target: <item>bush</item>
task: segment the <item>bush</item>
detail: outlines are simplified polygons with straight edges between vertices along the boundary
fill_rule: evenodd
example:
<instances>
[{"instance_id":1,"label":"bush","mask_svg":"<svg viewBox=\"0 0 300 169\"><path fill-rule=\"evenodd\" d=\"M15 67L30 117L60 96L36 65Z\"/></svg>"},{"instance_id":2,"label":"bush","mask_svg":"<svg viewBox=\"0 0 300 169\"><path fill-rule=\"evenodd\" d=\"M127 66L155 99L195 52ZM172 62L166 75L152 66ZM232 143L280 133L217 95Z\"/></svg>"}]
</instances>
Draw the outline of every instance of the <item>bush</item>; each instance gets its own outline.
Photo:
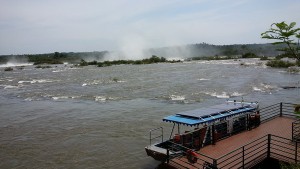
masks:
<instances>
[{"instance_id":1,"label":"bush","mask_svg":"<svg viewBox=\"0 0 300 169\"><path fill-rule=\"evenodd\" d=\"M88 62L88 65L97 65L98 64L97 61L91 61L93 62Z\"/></svg>"},{"instance_id":2,"label":"bush","mask_svg":"<svg viewBox=\"0 0 300 169\"><path fill-rule=\"evenodd\" d=\"M295 66L295 65L294 63L278 60L271 60L273 61L268 61L266 64L267 66L281 68L287 68L291 66Z\"/></svg>"},{"instance_id":3,"label":"bush","mask_svg":"<svg viewBox=\"0 0 300 169\"><path fill-rule=\"evenodd\" d=\"M259 57L255 54L250 52L248 53L246 53L242 55L242 58L255 58Z\"/></svg>"},{"instance_id":4,"label":"bush","mask_svg":"<svg viewBox=\"0 0 300 169\"><path fill-rule=\"evenodd\" d=\"M86 60L81 59L81 61L79 65L82 66L88 66L89 65L88 62L84 61Z\"/></svg>"}]
</instances>

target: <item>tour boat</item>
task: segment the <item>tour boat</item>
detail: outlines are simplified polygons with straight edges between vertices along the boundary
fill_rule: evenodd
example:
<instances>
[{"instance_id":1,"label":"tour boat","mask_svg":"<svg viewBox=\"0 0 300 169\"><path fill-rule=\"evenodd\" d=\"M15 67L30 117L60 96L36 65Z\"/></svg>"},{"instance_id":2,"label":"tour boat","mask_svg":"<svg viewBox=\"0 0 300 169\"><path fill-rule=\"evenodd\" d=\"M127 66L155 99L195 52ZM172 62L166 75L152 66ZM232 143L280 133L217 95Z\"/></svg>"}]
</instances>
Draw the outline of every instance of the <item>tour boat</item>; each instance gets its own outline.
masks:
<instances>
[{"instance_id":1,"label":"tour boat","mask_svg":"<svg viewBox=\"0 0 300 169\"><path fill-rule=\"evenodd\" d=\"M198 151L203 147L210 144L214 144L219 140L241 132L246 130L250 130L260 124L260 117L258 109L259 106L257 102L232 101L228 101L222 104L211 106L189 111L182 112L172 115L163 118L163 121L173 123L173 127L170 136L168 140L164 140L163 137L164 136L162 127L150 130L150 145L146 146L145 148L147 155L152 157L156 160L163 162L174 157L185 154L191 150L194 151ZM189 162L193 162L193 158L188 158ZM184 127L184 131L180 130Z\"/></svg>"}]
</instances>

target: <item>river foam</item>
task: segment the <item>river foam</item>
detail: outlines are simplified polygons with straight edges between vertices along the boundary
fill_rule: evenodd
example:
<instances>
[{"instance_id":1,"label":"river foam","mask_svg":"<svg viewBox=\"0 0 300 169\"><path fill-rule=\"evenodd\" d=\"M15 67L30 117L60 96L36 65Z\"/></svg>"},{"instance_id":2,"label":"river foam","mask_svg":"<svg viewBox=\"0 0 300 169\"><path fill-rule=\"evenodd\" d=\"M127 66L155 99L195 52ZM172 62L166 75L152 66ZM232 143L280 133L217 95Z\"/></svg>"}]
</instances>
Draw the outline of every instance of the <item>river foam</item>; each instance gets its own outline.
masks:
<instances>
[{"instance_id":1,"label":"river foam","mask_svg":"<svg viewBox=\"0 0 300 169\"><path fill-rule=\"evenodd\" d=\"M13 67L26 66L30 66L34 64L32 63L13 63L9 62L5 64L0 64L0 68L3 67Z\"/></svg>"},{"instance_id":2,"label":"river foam","mask_svg":"<svg viewBox=\"0 0 300 169\"><path fill-rule=\"evenodd\" d=\"M48 83L55 82L55 81L47 79L34 79L30 81L21 81L17 82L20 84L27 83L35 84L33 83Z\"/></svg>"},{"instance_id":3,"label":"river foam","mask_svg":"<svg viewBox=\"0 0 300 169\"><path fill-rule=\"evenodd\" d=\"M204 92L204 94L209 95L213 97L220 98L229 98L241 96L245 95L244 93L234 92L230 93L226 92Z\"/></svg>"}]
</instances>

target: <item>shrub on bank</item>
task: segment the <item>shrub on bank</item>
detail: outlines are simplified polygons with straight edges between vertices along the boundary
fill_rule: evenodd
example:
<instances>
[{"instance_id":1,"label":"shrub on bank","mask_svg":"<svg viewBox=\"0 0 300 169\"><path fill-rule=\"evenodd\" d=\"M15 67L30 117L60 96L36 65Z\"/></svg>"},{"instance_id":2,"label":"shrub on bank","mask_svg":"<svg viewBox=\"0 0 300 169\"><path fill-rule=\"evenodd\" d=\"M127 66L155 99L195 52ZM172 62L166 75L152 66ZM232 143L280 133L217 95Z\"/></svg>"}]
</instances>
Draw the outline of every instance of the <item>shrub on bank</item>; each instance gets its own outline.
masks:
<instances>
[{"instance_id":1,"label":"shrub on bank","mask_svg":"<svg viewBox=\"0 0 300 169\"><path fill-rule=\"evenodd\" d=\"M81 59L81 61L79 65L82 66L88 66L89 65L88 62L84 61L86 60Z\"/></svg>"},{"instance_id":2,"label":"shrub on bank","mask_svg":"<svg viewBox=\"0 0 300 169\"><path fill-rule=\"evenodd\" d=\"M297 65L294 63L289 62L280 60L270 60L272 61L268 61L266 64L267 66L281 68L286 68Z\"/></svg>"},{"instance_id":3,"label":"shrub on bank","mask_svg":"<svg viewBox=\"0 0 300 169\"><path fill-rule=\"evenodd\" d=\"M248 53L246 53L242 55L242 58L257 58L259 57L255 54L250 52Z\"/></svg>"}]
</instances>

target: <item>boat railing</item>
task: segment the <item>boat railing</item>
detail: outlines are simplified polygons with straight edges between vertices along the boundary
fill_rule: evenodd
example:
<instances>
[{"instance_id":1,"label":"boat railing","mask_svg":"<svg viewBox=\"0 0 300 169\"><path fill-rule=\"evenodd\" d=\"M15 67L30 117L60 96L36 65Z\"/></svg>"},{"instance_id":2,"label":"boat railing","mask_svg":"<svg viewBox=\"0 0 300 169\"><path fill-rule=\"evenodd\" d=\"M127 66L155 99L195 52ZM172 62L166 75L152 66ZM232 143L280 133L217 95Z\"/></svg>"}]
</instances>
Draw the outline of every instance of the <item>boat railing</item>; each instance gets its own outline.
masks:
<instances>
[{"instance_id":1,"label":"boat railing","mask_svg":"<svg viewBox=\"0 0 300 169\"><path fill-rule=\"evenodd\" d=\"M157 140L157 139L161 138L161 142L163 142L163 127L157 127L159 128L151 129L149 132L150 138L149 136L150 140L149 138L150 144L151 146L153 141L153 140ZM153 136L153 132L155 132L154 138ZM156 133L159 132L160 132L160 134Z\"/></svg>"}]
</instances>

